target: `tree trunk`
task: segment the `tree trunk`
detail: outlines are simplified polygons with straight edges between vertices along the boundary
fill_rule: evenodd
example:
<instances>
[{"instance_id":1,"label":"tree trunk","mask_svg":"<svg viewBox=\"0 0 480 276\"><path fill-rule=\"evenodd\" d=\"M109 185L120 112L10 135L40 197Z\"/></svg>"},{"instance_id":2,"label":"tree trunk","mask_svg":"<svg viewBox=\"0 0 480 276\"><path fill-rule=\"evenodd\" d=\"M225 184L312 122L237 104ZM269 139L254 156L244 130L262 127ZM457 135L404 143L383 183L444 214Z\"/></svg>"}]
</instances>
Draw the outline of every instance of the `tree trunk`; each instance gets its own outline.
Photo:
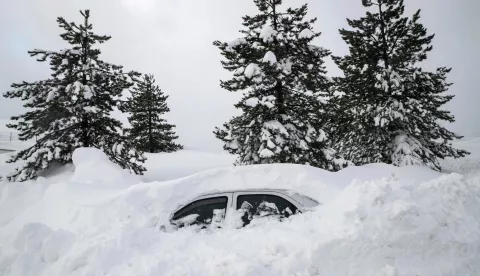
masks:
<instances>
[{"instance_id":1,"label":"tree trunk","mask_svg":"<svg viewBox=\"0 0 480 276\"><path fill-rule=\"evenodd\" d=\"M389 65L388 50L388 46L387 42L385 29L386 29L382 8L382 4L381 0L379 2L379 12L381 24L381 31L382 39L384 46L382 47L383 49L383 55L385 66L388 70Z\"/></svg>"},{"instance_id":2,"label":"tree trunk","mask_svg":"<svg viewBox=\"0 0 480 276\"><path fill-rule=\"evenodd\" d=\"M82 131L83 146L86 147L90 147L91 143L89 135L89 130L90 126L88 113L86 112L85 112L82 117L82 121L81 125ZM82 42L83 53L82 58L82 62L84 65L87 63L88 57L88 45L87 38L88 37L84 36ZM87 85L86 72L84 72L82 78L82 85ZM88 19L89 18L85 17L85 26L88 26Z\"/></svg>"},{"instance_id":3,"label":"tree trunk","mask_svg":"<svg viewBox=\"0 0 480 276\"><path fill-rule=\"evenodd\" d=\"M277 80L276 84L274 88L275 92L276 92L277 108L279 114L285 114L285 110L284 97L282 88L282 84L280 80ZM275 1L272 1L273 22L273 26L275 31L278 31L277 18L276 8ZM273 51L276 57L278 58L279 54L277 48L277 40L275 36L274 39L274 51Z\"/></svg>"},{"instance_id":4,"label":"tree trunk","mask_svg":"<svg viewBox=\"0 0 480 276\"><path fill-rule=\"evenodd\" d=\"M152 97L150 88L151 87L147 88L148 93L149 93L147 99L148 97L148 105L147 103L148 109L148 117L149 123L148 121L149 140L149 145L150 153L152 153L154 152L153 143L153 138L152 113Z\"/></svg>"}]
</instances>

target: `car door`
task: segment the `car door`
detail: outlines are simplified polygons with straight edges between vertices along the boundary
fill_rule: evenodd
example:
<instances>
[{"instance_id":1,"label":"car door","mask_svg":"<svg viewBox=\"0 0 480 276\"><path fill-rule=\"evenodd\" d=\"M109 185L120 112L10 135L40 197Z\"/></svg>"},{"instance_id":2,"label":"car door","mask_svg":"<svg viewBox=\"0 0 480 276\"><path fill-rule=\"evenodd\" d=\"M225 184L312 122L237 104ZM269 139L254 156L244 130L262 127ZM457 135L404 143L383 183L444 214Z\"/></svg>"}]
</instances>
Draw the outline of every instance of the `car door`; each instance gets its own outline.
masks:
<instances>
[{"instance_id":1,"label":"car door","mask_svg":"<svg viewBox=\"0 0 480 276\"><path fill-rule=\"evenodd\" d=\"M273 218L281 220L295 214L299 211L299 208L293 203L294 201L279 193L259 191L260 192L242 192L234 193L234 207L238 215L241 219L243 223L243 226L250 224L251 221L255 219L266 218Z\"/></svg>"},{"instance_id":2,"label":"car door","mask_svg":"<svg viewBox=\"0 0 480 276\"><path fill-rule=\"evenodd\" d=\"M170 222L180 228L185 226L196 225L202 228L212 227L213 228L219 228L224 220L228 207L231 206L232 198L232 193L224 193L220 194L217 194L201 197L187 204L174 213Z\"/></svg>"}]
</instances>

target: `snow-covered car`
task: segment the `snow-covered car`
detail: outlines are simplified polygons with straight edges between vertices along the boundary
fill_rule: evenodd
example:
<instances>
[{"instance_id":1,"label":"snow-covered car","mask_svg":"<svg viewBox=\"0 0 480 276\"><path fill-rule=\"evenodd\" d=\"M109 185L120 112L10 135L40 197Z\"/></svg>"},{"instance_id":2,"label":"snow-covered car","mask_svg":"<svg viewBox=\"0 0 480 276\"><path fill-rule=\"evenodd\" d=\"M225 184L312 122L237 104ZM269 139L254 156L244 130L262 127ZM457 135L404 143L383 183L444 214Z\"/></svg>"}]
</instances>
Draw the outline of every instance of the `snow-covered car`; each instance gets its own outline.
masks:
<instances>
[{"instance_id":1,"label":"snow-covered car","mask_svg":"<svg viewBox=\"0 0 480 276\"><path fill-rule=\"evenodd\" d=\"M170 223L176 228L194 225L201 228L213 227L214 228L221 228L227 216L236 221L236 227L242 227L248 225L252 220L265 218L282 220L296 214L304 212L312 209L319 205L319 202L307 196L292 191L279 189L250 189L248 190L240 190L206 193L181 206L174 212L170 215Z\"/></svg>"}]
</instances>

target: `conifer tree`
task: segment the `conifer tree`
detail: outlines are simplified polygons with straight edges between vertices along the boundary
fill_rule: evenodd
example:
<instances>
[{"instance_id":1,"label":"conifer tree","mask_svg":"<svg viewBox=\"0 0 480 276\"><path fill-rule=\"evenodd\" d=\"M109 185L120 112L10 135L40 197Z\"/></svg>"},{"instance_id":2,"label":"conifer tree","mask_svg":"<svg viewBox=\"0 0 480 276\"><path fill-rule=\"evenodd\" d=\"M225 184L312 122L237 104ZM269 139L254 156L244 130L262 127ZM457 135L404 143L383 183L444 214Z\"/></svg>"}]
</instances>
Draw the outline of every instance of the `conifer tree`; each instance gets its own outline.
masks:
<instances>
[{"instance_id":1,"label":"conifer tree","mask_svg":"<svg viewBox=\"0 0 480 276\"><path fill-rule=\"evenodd\" d=\"M162 115L170 111L166 102L168 98L155 83L154 75L145 75L142 80L137 81L136 85L131 91L131 96L124 104L123 110L131 114L129 120L131 127L128 131L128 136L135 143L137 148L143 151L152 153L167 152L173 152L183 148L181 145L174 143L178 137L173 130L175 126L167 123L165 119L161 118Z\"/></svg>"},{"instance_id":2,"label":"conifer tree","mask_svg":"<svg viewBox=\"0 0 480 276\"><path fill-rule=\"evenodd\" d=\"M69 23L62 17L57 18L58 25L66 31L60 35L72 48L58 51L32 50L28 53L41 62L49 61L52 72L50 79L12 84L13 90L7 92L3 95L8 98L21 98L28 110L24 115L11 117L16 122L8 126L19 131L21 140L38 139L34 145L15 154L8 162L23 160L21 165L7 177L11 181L23 181L37 177L38 172L47 169L54 161L63 164L71 162L73 150L80 147L95 147L103 150L113 162L134 173L141 174L145 169L141 164L145 159L142 153L136 150L131 143L121 134L122 126L121 122L111 117L110 113L117 104L122 92L132 86L132 79L139 74L134 72L124 73L121 66L114 65L100 60L100 50L94 46L108 41L111 37L94 34L89 19L91 13L87 10L80 12L84 19L83 24Z\"/></svg>"},{"instance_id":3,"label":"conifer tree","mask_svg":"<svg viewBox=\"0 0 480 276\"><path fill-rule=\"evenodd\" d=\"M351 30L341 29L340 33L350 48L350 54L343 57L334 57L335 62L343 70L344 76L336 79L336 89L339 95L337 103L340 108L337 115L339 128L337 129L338 145L345 157L358 165L362 164L380 162L396 165L424 165L436 170L441 170L438 160L447 157L464 157L468 152L452 148L451 141L462 137L449 131L442 125L440 121L453 122L454 118L449 111L440 108L454 97L444 94L452 84L445 81L451 68L441 67L433 72L422 70L421 63L432 49L432 40L435 35L427 35L427 30L420 22L420 10L410 18L404 15L405 7L402 0L362 0L363 4L368 10L365 16L357 20L348 20Z\"/></svg>"},{"instance_id":4,"label":"conifer tree","mask_svg":"<svg viewBox=\"0 0 480 276\"><path fill-rule=\"evenodd\" d=\"M239 91L243 93L243 98L235 107L243 111L241 115L235 117L214 132L217 138L224 142L224 149L233 154L238 154L237 165L274 163L289 163L306 164L330 170L338 170L345 164L329 146L328 130L324 129L327 119L326 113L329 97L328 90L331 83L327 77L323 59L330 54L326 49L313 45L312 41L321 35L313 31L313 25L317 19L306 20L307 6L283 9L281 0L254 0L260 14L253 16L245 16L240 38L230 43L215 41L214 45L218 47L226 60L222 61L223 67L234 74L232 79L221 82L221 87L229 91Z\"/></svg>"}]
</instances>

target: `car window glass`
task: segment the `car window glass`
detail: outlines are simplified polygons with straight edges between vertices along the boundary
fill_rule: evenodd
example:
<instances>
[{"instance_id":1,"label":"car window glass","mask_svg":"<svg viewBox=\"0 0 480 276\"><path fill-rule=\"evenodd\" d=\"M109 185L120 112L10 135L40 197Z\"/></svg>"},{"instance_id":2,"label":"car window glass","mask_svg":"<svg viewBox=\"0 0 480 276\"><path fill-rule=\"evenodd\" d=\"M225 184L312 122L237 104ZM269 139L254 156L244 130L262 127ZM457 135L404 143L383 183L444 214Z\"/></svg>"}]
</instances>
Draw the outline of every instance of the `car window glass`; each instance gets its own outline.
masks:
<instances>
[{"instance_id":1,"label":"car window glass","mask_svg":"<svg viewBox=\"0 0 480 276\"><path fill-rule=\"evenodd\" d=\"M297 209L293 204L287 200L281 197L275 195L259 194L253 195L241 195L237 197L237 210L243 214L242 219L245 225L249 221L256 217L275 216L288 217L296 213Z\"/></svg>"},{"instance_id":2,"label":"car window glass","mask_svg":"<svg viewBox=\"0 0 480 276\"><path fill-rule=\"evenodd\" d=\"M176 222L176 224L182 225L201 224L217 224L221 222L225 216L225 211L227 206L228 198L226 197L215 197L206 199L198 200L189 204L174 214L172 220Z\"/></svg>"}]
</instances>

